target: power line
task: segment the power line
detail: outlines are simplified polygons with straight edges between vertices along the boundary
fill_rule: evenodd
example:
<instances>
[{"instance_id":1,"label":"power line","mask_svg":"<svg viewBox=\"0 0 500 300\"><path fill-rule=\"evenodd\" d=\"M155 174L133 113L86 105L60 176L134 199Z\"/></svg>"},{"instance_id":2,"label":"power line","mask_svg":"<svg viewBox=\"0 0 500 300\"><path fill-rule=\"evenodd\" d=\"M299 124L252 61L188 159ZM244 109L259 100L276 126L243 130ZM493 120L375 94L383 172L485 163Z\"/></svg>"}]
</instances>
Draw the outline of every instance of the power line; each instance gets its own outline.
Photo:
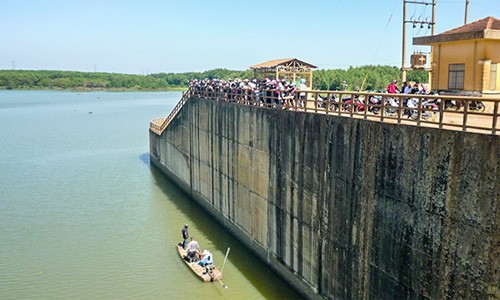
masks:
<instances>
[{"instance_id":1,"label":"power line","mask_svg":"<svg viewBox=\"0 0 500 300\"><path fill-rule=\"evenodd\" d=\"M408 68L406 65L406 42L407 44L406 36L407 24L412 24L413 28L413 37L419 34L424 27L424 26L431 30L432 27L432 35L434 34L434 30L435 22L434 23L436 0L418 0L420 1L412 0L403 0L404 5L403 10L403 34L402 41L403 45L402 47L401 80L404 81L406 80L406 72ZM423 5L420 14L416 21L414 18L407 19L407 4L419 5ZM424 17L426 13L426 8L427 4L432 6L432 21L428 21L428 17ZM415 29L418 25L420 27L415 35Z\"/></svg>"},{"instance_id":2,"label":"power line","mask_svg":"<svg viewBox=\"0 0 500 300\"><path fill-rule=\"evenodd\" d=\"M499 7L494 8L490 7L475 3L476 2L472 2L469 4L473 4L471 5L480 7L497 12L499 12L500 14L500 9L497 8Z\"/></svg>"}]
</instances>

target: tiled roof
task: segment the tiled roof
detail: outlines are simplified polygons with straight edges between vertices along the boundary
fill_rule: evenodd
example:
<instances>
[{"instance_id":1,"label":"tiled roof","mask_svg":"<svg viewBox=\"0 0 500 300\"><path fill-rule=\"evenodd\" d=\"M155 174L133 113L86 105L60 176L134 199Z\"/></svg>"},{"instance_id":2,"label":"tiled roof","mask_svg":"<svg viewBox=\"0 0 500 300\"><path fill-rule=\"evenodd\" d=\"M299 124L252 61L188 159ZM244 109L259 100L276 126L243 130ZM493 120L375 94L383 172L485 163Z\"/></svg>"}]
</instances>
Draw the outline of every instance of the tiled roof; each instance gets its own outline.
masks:
<instances>
[{"instance_id":1,"label":"tiled roof","mask_svg":"<svg viewBox=\"0 0 500 300\"><path fill-rule=\"evenodd\" d=\"M431 36L417 37L413 38L413 45L430 45L438 43L443 43L464 40L492 39L496 40L500 39L500 20L491 16L473 22L441 33L437 35Z\"/></svg>"},{"instance_id":2,"label":"tiled roof","mask_svg":"<svg viewBox=\"0 0 500 300\"><path fill-rule=\"evenodd\" d=\"M491 16L484 18L468 24L463 25L463 26L446 31L438 35L445 35L450 34L463 33L483 31L487 29L500 30L500 19L497 19Z\"/></svg>"}]
</instances>

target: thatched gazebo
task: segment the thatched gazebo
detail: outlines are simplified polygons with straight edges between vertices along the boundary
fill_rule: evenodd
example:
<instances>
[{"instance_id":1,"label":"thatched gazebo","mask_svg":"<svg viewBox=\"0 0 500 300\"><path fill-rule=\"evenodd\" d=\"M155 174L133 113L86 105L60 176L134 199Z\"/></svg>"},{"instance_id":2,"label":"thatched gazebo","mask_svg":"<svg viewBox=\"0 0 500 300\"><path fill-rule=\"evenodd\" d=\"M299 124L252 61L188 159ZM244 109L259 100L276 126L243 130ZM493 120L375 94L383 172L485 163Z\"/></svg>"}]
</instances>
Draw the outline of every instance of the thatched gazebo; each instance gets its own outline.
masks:
<instances>
[{"instance_id":1,"label":"thatched gazebo","mask_svg":"<svg viewBox=\"0 0 500 300\"><path fill-rule=\"evenodd\" d=\"M285 59L278 59L269 61L249 67L254 70L254 77L258 79L262 79L266 77L274 79L285 79L290 82L297 83L298 80L302 78L306 79L306 84L308 87L312 87L312 70L318 67L315 66L295 58L287 58Z\"/></svg>"}]
</instances>

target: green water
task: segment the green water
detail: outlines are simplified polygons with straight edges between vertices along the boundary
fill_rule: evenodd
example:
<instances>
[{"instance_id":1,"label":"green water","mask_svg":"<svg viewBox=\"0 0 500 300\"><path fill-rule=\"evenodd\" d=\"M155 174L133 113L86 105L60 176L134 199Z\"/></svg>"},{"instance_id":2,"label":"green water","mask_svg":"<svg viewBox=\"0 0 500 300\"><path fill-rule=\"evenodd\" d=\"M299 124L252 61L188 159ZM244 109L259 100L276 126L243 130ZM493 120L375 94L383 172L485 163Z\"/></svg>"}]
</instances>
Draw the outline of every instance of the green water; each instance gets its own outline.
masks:
<instances>
[{"instance_id":1,"label":"green water","mask_svg":"<svg viewBox=\"0 0 500 300\"><path fill-rule=\"evenodd\" d=\"M27 91L0 91L0 299L92 299L172 299L188 296L192 299L234 299L299 298L295 292L202 211L149 163L149 140L148 131L150 119L166 116L180 99L180 93L135 93ZM174 246L181 238L181 229L184 223L189 223L191 235L195 236L202 247L212 250L217 264L221 266L227 246L232 248L224 270L224 283L230 287L224 290L219 283L203 284L181 261Z\"/></svg>"}]
</instances>

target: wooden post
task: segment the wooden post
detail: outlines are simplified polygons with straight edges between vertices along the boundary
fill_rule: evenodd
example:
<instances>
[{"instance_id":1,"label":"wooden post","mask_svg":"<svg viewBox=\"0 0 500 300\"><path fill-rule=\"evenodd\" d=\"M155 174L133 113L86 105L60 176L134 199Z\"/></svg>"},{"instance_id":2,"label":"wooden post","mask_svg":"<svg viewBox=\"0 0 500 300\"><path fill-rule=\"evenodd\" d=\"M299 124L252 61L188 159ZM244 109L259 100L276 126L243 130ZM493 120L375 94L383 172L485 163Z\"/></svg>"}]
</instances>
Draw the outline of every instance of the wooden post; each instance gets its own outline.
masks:
<instances>
[{"instance_id":1,"label":"wooden post","mask_svg":"<svg viewBox=\"0 0 500 300\"><path fill-rule=\"evenodd\" d=\"M313 76L312 69L310 69L309 76L309 80L310 78L309 83L309 88L312 89L313 81Z\"/></svg>"},{"instance_id":2,"label":"wooden post","mask_svg":"<svg viewBox=\"0 0 500 300\"><path fill-rule=\"evenodd\" d=\"M493 114L492 130L492 134L496 134L496 130L498 114L498 110L499 102L495 101L494 105Z\"/></svg>"},{"instance_id":3,"label":"wooden post","mask_svg":"<svg viewBox=\"0 0 500 300\"><path fill-rule=\"evenodd\" d=\"M443 127L444 114L445 106L445 100L443 99L441 99L439 110L439 128L442 129Z\"/></svg>"},{"instance_id":4,"label":"wooden post","mask_svg":"<svg viewBox=\"0 0 500 300\"><path fill-rule=\"evenodd\" d=\"M384 96L382 96L381 108L380 113L380 121L383 122L385 113L385 107L386 97Z\"/></svg>"},{"instance_id":5,"label":"wooden post","mask_svg":"<svg viewBox=\"0 0 500 300\"><path fill-rule=\"evenodd\" d=\"M369 100L369 96L367 95L365 95L364 100L364 118L366 121L367 117L368 108Z\"/></svg>"},{"instance_id":6,"label":"wooden post","mask_svg":"<svg viewBox=\"0 0 500 300\"><path fill-rule=\"evenodd\" d=\"M314 104L315 106L315 113L319 112L318 111L319 94L317 91L315 94L315 98L314 96L315 100Z\"/></svg>"},{"instance_id":7,"label":"wooden post","mask_svg":"<svg viewBox=\"0 0 500 300\"><path fill-rule=\"evenodd\" d=\"M404 98L403 97L399 97L398 106L398 119L397 123L400 124L401 124L402 109L403 105Z\"/></svg>"},{"instance_id":8,"label":"wooden post","mask_svg":"<svg viewBox=\"0 0 500 300\"><path fill-rule=\"evenodd\" d=\"M466 132L467 130L467 118L469 102L468 100L461 100L464 101L464 105L463 118L463 131Z\"/></svg>"},{"instance_id":9,"label":"wooden post","mask_svg":"<svg viewBox=\"0 0 500 300\"><path fill-rule=\"evenodd\" d=\"M418 103L417 120L417 126L420 126L422 117L422 104L423 98L418 98Z\"/></svg>"},{"instance_id":10,"label":"wooden post","mask_svg":"<svg viewBox=\"0 0 500 300\"><path fill-rule=\"evenodd\" d=\"M338 104L338 114L340 117L342 113L341 110L343 109L342 94L339 93L338 95L337 93L339 101Z\"/></svg>"},{"instance_id":11,"label":"wooden post","mask_svg":"<svg viewBox=\"0 0 500 300\"><path fill-rule=\"evenodd\" d=\"M354 112L354 104L355 106L354 99L354 94L351 94L351 101L350 112L350 116L352 119Z\"/></svg>"}]
</instances>

